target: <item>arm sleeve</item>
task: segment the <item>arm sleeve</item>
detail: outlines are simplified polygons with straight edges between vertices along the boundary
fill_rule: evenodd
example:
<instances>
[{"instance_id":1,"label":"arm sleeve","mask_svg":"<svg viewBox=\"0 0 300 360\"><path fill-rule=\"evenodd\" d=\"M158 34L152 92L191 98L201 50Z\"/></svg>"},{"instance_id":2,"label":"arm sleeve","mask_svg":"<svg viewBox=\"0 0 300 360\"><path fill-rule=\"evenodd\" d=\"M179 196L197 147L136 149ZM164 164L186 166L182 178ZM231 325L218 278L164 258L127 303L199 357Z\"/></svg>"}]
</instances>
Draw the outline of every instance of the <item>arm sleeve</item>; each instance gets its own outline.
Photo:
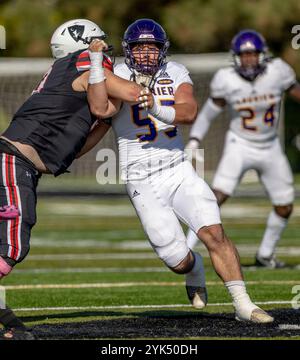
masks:
<instances>
[{"instance_id":1,"label":"arm sleeve","mask_svg":"<svg viewBox=\"0 0 300 360\"><path fill-rule=\"evenodd\" d=\"M81 72L86 71L90 69L91 63L88 50L86 50L79 54L79 55L76 62L76 67L78 72ZM103 60L102 64L103 68L107 68L108 70L113 71L113 65L111 59L105 54L103 54Z\"/></svg>"},{"instance_id":2,"label":"arm sleeve","mask_svg":"<svg viewBox=\"0 0 300 360\"><path fill-rule=\"evenodd\" d=\"M178 70L178 74L176 78L175 88L175 92L181 84L186 83L193 85L193 82L191 78L190 77L189 72L186 68L185 66L181 65L180 66Z\"/></svg>"},{"instance_id":3,"label":"arm sleeve","mask_svg":"<svg viewBox=\"0 0 300 360\"><path fill-rule=\"evenodd\" d=\"M203 107L199 113L192 127L190 134L190 138L194 138L200 140L198 141L202 141L202 140L206 134L213 120L222 112L223 108L218 106L213 102L211 98L209 98L205 103Z\"/></svg>"},{"instance_id":4,"label":"arm sleeve","mask_svg":"<svg viewBox=\"0 0 300 360\"><path fill-rule=\"evenodd\" d=\"M224 79L224 73L222 69L218 71L217 71L212 80L210 84L210 97L213 98L226 98L226 79Z\"/></svg>"},{"instance_id":5,"label":"arm sleeve","mask_svg":"<svg viewBox=\"0 0 300 360\"><path fill-rule=\"evenodd\" d=\"M280 76L282 91L286 91L288 89L293 85L296 83L296 76L295 72L291 66L284 61L280 59L278 59L278 71Z\"/></svg>"}]
</instances>

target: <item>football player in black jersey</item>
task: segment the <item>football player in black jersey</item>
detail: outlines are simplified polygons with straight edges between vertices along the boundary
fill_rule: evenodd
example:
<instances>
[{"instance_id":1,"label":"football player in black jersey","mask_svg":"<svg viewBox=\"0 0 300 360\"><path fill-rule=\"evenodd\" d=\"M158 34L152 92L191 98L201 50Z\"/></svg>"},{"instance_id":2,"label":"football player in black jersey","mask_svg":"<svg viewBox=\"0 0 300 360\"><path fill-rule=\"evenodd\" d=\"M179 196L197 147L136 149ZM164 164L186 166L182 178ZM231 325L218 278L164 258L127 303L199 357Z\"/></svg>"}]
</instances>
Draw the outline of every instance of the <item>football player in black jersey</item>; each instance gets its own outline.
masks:
<instances>
[{"instance_id":1,"label":"football player in black jersey","mask_svg":"<svg viewBox=\"0 0 300 360\"><path fill-rule=\"evenodd\" d=\"M108 47L104 40L106 35L94 22L80 19L70 21L60 26L52 36L51 47L56 60L32 94L16 113L11 122L0 138L0 157L1 205L7 218L0 223L0 279L10 273L15 265L23 260L29 251L29 243L31 230L36 221L36 189L41 173L49 173L57 176L65 172L75 158L89 150L89 137L96 130L100 140L107 132L109 125L98 119L111 117L117 110L110 101L109 97L117 98L134 103L140 94L141 87L135 83L119 78L113 74L111 62L105 51ZM31 334L9 308L0 308L0 323L5 326L4 339L32 338ZM95 103L93 95L93 84L97 84L97 95L101 94Z\"/></svg>"}]
</instances>

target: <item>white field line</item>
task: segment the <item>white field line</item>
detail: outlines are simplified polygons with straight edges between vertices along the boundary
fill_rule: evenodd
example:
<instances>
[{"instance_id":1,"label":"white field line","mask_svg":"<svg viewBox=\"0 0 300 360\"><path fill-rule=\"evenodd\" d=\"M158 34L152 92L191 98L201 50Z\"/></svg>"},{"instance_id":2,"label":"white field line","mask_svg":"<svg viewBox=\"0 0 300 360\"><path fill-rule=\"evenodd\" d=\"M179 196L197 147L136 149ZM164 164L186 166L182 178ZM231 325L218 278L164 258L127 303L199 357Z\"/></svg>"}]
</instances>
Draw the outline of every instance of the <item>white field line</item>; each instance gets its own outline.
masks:
<instances>
[{"instance_id":1,"label":"white field line","mask_svg":"<svg viewBox=\"0 0 300 360\"><path fill-rule=\"evenodd\" d=\"M108 253L90 254L92 253L84 254L70 254L72 253L64 254L36 254L28 256L27 260L36 261L69 261L78 260L82 261L95 260L124 260L131 259L135 260L144 259L156 259L157 257L154 252L142 253L136 252L138 253ZM279 255L290 257L300 256L300 247L278 247L276 252L278 256ZM253 256L257 250L257 245L239 245L237 247L240 255L244 256L248 255ZM206 249L202 248L200 251L204 257L209 256Z\"/></svg>"},{"instance_id":2,"label":"white field line","mask_svg":"<svg viewBox=\"0 0 300 360\"><path fill-rule=\"evenodd\" d=\"M35 274L74 273L167 273L171 271L165 267L86 267L84 268L70 267L68 268L45 268L23 269L15 269L13 273L21 275L31 274ZM271 269L265 269L253 266L250 267L242 267L244 272L250 271L254 271L258 270L267 271ZM300 269L300 265L296 265L290 269L285 269L294 271Z\"/></svg>"},{"instance_id":3,"label":"white field line","mask_svg":"<svg viewBox=\"0 0 300 360\"><path fill-rule=\"evenodd\" d=\"M129 204L101 204L74 204L52 203L47 206L47 210L51 215L62 216L69 215L67 216L94 217L132 217L136 216L133 206L129 202Z\"/></svg>"},{"instance_id":4,"label":"white field line","mask_svg":"<svg viewBox=\"0 0 300 360\"><path fill-rule=\"evenodd\" d=\"M70 311L83 310L96 310L129 309L150 309L173 308L190 308L193 306L190 304L167 304L163 305L131 305L109 306L95 306L75 307L77 306L69 307L44 307L22 308L16 308L12 311L24 311L22 312L31 311L67 311L72 310ZM285 304L291 305L291 301L278 301L274 300L276 301L255 302L255 304L260 305L287 305ZM232 306L232 303L211 303L206 306Z\"/></svg>"},{"instance_id":5,"label":"white field line","mask_svg":"<svg viewBox=\"0 0 300 360\"><path fill-rule=\"evenodd\" d=\"M51 215L62 215L86 217L135 217L136 215L134 209L130 203L117 205L115 204L64 204L57 202L59 203L52 203L48 205L47 210ZM271 210L271 207L267 206L259 206L252 204L226 204L222 209L222 218L234 218L248 220L260 218L266 218ZM295 206L293 213L293 218L300 216L300 207Z\"/></svg>"},{"instance_id":6,"label":"white field line","mask_svg":"<svg viewBox=\"0 0 300 360\"><path fill-rule=\"evenodd\" d=\"M124 282L120 283L90 283L68 284L45 284L23 285L10 285L4 286L6 290L23 290L46 289L75 289L98 288L114 288L127 287L150 286L157 286L170 287L183 286L186 284L183 282ZM292 285L299 284L299 281L295 280L295 281L266 280L264 281L247 281L245 285ZM206 282L207 286L221 286L223 282L213 281Z\"/></svg>"},{"instance_id":7,"label":"white field line","mask_svg":"<svg viewBox=\"0 0 300 360\"><path fill-rule=\"evenodd\" d=\"M62 240L43 238L34 238L34 236L31 240L31 245L38 247L50 247L59 248L63 247L70 248L85 248L89 247L94 248L99 248L104 249L102 248L129 249L152 249L148 241L144 239L136 240L130 240L114 242L110 241L98 240L94 239Z\"/></svg>"},{"instance_id":8,"label":"white field line","mask_svg":"<svg viewBox=\"0 0 300 360\"><path fill-rule=\"evenodd\" d=\"M32 238L31 243L32 247L50 248L84 248L88 248L126 250L149 250L153 251L148 241L144 239L136 240L124 240L116 242L101 240L92 239L68 240L61 240L42 238ZM276 250L278 255L295 256L300 255L300 247L292 246L287 247L279 246ZM239 252L244 255L254 255L258 248L258 244L241 244L237 246ZM197 252L199 250L203 256L208 256L207 251L203 244L199 242L196 247Z\"/></svg>"},{"instance_id":9,"label":"white field line","mask_svg":"<svg viewBox=\"0 0 300 360\"><path fill-rule=\"evenodd\" d=\"M66 240L59 240L43 238L32 238L31 242L32 246L37 247L48 247L59 248L63 247L68 248L85 248L92 247L90 248L109 249L134 250L152 250L152 249L148 241L144 239L136 240L124 240L116 242L99 240L94 239ZM277 255L294 256L300 256L300 247L292 246L286 247L280 246L276 248ZM258 244L242 244L237 246L238 250L241 255L253 255L257 252ZM204 257L208 256L207 251L203 244L199 242L196 248L197 252L199 250ZM43 255L29 255L38 258L38 257ZM93 255L98 256L97 253Z\"/></svg>"},{"instance_id":10,"label":"white field line","mask_svg":"<svg viewBox=\"0 0 300 360\"><path fill-rule=\"evenodd\" d=\"M149 252L150 253L112 253L90 254L52 254L32 255L28 256L27 260L42 261L59 261L78 260L82 261L83 260L119 260L136 259L136 260L143 259L157 259L157 255Z\"/></svg>"},{"instance_id":11,"label":"white field line","mask_svg":"<svg viewBox=\"0 0 300 360\"><path fill-rule=\"evenodd\" d=\"M170 272L170 270L164 267L135 267L131 268L119 267L93 267L79 268L73 267L75 268L46 268L24 269L15 269L14 272L16 274L40 274L63 273L151 273L155 273Z\"/></svg>"}]
</instances>

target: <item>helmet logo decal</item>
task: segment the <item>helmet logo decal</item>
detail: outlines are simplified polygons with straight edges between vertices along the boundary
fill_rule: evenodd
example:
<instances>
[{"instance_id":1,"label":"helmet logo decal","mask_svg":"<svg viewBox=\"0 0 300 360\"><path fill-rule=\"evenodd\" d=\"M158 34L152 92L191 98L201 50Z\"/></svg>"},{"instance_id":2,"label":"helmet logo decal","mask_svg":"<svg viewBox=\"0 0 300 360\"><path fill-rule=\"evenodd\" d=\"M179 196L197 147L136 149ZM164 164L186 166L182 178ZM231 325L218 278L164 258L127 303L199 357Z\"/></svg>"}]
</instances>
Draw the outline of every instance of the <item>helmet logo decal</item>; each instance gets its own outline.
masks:
<instances>
[{"instance_id":1,"label":"helmet logo decal","mask_svg":"<svg viewBox=\"0 0 300 360\"><path fill-rule=\"evenodd\" d=\"M77 42L81 39L85 29L84 25L75 25L68 27L68 30L72 38Z\"/></svg>"},{"instance_id":2,"label":"helmet logo decal","mask_svg":"<svg viewBox=\"0 0 300 360\"><path fill-rule=\"evenodd\" d=\"M245 43L241 45L240 49L241 51L252 50L256 50L254 44L250 41L249 41L245 42Z\"/></svg>"},{"instance_id":3,"label":"helmet logo decal","mask_svg":"<svg viewBox=\"0 0 300 360\"><path fill-rule=\"evenodd\" d=\"M139 39L155 39L155 38L153 34L141 34L139 37Z\"/></svg>"}]
</instances>

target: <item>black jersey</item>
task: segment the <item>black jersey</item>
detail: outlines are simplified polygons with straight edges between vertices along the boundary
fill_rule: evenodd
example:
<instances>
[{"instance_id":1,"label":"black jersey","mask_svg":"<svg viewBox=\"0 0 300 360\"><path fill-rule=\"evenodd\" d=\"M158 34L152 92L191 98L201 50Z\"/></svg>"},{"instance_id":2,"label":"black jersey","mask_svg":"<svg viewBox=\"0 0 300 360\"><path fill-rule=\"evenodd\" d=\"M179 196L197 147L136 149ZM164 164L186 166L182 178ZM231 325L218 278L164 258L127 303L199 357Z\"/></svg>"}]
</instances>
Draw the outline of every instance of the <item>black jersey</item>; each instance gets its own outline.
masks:
<instances>
[{"instance_id":1,"label":"black jersey","mask_svg":"<svg viewBox=\"0 0 300 360\"><path fill-rule=\"evenodd\" d=\"M3 134L8 139L30 145L34 147L47 168L56 176L64 172L70 166L76 155L82 148L90 131L91 127L96 120L95 116L91 114L87 100L87 93L74 91L72 87L73 81L83 73L81 72L89 69L89 63L88 52L82 50L71 54L61 59L56 60L53 65L44 76L38 87L33 92L29 98L15 114L8 128ZM109 60L105 59L104 66L111 69Z\"/></svg>"}]
</instances>

